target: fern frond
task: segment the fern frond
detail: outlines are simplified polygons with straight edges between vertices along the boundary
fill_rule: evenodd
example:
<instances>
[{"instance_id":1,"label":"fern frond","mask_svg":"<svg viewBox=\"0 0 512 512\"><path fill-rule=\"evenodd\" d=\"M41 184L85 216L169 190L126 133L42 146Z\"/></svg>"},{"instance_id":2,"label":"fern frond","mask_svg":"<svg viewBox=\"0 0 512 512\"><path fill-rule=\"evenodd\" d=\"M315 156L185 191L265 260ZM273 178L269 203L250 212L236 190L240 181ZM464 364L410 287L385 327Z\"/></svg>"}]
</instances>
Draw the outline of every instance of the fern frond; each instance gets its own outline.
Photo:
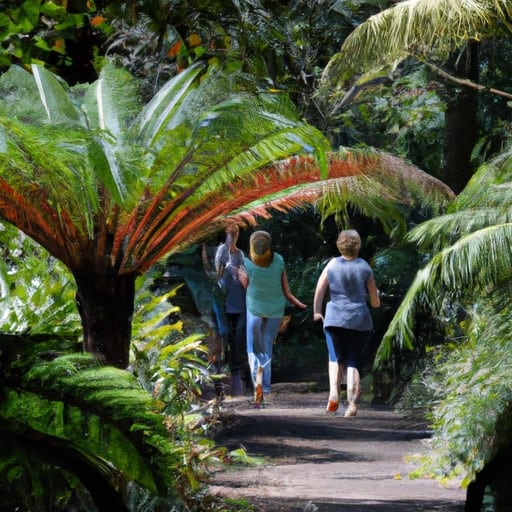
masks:
<instances>
[{"instance_id":1,"label":"fern frond","mask_svg":"<svg viewBox=\"0 0 512 512\"><path fill-rule=\"evenodd\" d=\"M417 306L420 301L434 312L442 299L440 289L465 291L466 300L470 301L470 295L494 288L512 279L512 264L509 255L512 238L512 223L507 223L486 227L462 237L450 246L435 254L427 265L419 271L387 329L377 353L376 361L379 365L391 355L394 339L400 348L412 348L414 341L414 316Z\"/></svg>"},{"instance_id":2,"label":"fern frond","mask_svg":"<svg viewBox=\"0 0 512 512\"><path fill-rule=\"evenodd\" d=\"M509 2L505 0L467 0L463 2L456 0L406 0L397 3L392 7L382 11L358 26L345 40L339 53L332 58L324 70L320 89L326 93L334 91L338 94L342 83L354 76L374 70L384 75L398 63L410 56L419 57L436 55L440 59L445 59L450 53L463 45L466 41L473 40L477 41L495 34L498 26L502 24L509 29L512 10Z\"/></svg>"},{"instance_id":3,"label":"fern frond","mask_svg":"<svg viewBox=\"0 0 512 512\"><path fill-rule=\"evenodd\" d=\"M11 390L6 386L6 399L0 405L3 429L18 433L27 427L40 435L57 438L94 460L101 454L100 458L123 473L127 479L135 481L156 494L168 491L172 486L172 477L168 468L179 467L180 448L173 446L171 438L164 425L163 405L153 400L149 394L141 389L136 379L129 373L115 368L99 366L90 355L72 354L34 364L26 374L25 389Z\"/></svg>"}]
</instances>

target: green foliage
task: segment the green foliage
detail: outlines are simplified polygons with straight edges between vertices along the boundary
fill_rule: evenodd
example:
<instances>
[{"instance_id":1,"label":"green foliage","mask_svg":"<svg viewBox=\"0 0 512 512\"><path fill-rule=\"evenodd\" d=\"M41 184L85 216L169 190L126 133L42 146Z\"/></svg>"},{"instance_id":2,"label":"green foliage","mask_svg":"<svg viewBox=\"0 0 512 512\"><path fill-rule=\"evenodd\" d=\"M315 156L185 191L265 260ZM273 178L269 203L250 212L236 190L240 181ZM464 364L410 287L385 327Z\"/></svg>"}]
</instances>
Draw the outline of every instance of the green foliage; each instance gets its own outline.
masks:
<instances>
[{"instance_id":1,"label":"green foliage","mask_svg":"<svg viewBox=\"0 0 512 512\"><path fill-rule=\"evenodd\" d=\"M177 474L172 468L177 469L181 462L182 452L166 429L161 405L142 389L136 379L128 372L101 365L89 354L58 355L67 350L65 341L46 338L42 344L33 338L15 337L2 337L2 358L3 387L0 413L3 436L2 443L11 443L2 471L3 484L17 489L19 493L33 482L42 484L48 478L55 486L40 491L47 496L62 494L71 496L78 481L73 478L63 480L57 468L64 468L81 478L80 463L113 489L127 486L130 481L136 482L151 493L170 497ZM22 445L30 446L37 441L39 449L27 454ZM36 501L41 496L34 487ZM10 474L18 477L9 479Z\"/></svg>"},{"instance_id":2,"label":"green foliage","mask_svg":"<svg viewBox=\"0 0 512 512\"><path fill-rule=\"evenodd\" d=\"M46 251L17 229L7 224L0 224L0 332L15 333L47 334L52 333L58 335L78 338L80 334L80 321L75 303L76 287L71 275L61 263L50 256Z\"/></svg>"},{"instance_id":3,"label":"green foliage","mask_svg":"<svg viewBox=\"0 0 512 512\"><path fill-rule=\"evenodd\" d=\"M90 335L86 342L88 350L101 352L108 362L124 368L128 360L133 281L162 257L199 241L225 224L227 216L256 198L288 187L296 181L303 182L327 175L326 151L329 143L319 131L301 120L289 97L284 94L261 93L255 83L240 73L227 74L217 67L191 66L162 87L149 103L140 108L134 93L139 85L135 79L112 64L104 66L98 80L86 86L69 88L57 76L40 66L32 66L33 77L18 67L13 67L0 78L0 179L1 215L33 238L67 266L76 278L84 330ZM291 166L285 173L274 171L273 163L306 153L312 167L306 170ZM112 319L101 323L101 332L95 317ZM117 286L126 288L122 295L113 291ZM7 113L14 104L16 116ZM257 182L265 183L266 188L254 187ZM117 346L114 340L118 337L124 338Z\"/></svg>"},{"instance_id":4,"label":"green foliage","mask_svg":"<svg viewBox=\"0 0 512 512\"><path fill-rule=\"evenodd\" d=\"M510 344L512 320L510 311L507 307L496 309L500 299L510 294L508 289L487 299L483 298L472 310L472 314L462 326L466 334L465 342L451 347L437 363L434 372L424 377L424 383L431 392L435 406L432 410L433 437L431 446L432 450L425 458L421 471L435 474L439 478L450 478L456 475L462 477L463 485L467 485L492 457L509 444L509 434L512 427L512 388L510 384L512 373L512 352Z\"/></svg>"},{"instance_id":5,"label":"green foliage","mask_svg":"<svg viewBox=\"0 0 512 512\"><path fill-rule=\"evenodd\" d=\"M14 63L27 66L33 63L43 63L69 77L72 82L76 81L82 73L80 78L93 79L95 74L87 58L97 51L104 33L108 33L109 27L98 15L94 2L70 2L69 9L66 2L58 3L45 0L25 0L21 2L12 2L2 7L0 15L0 69L4 70ZM82 56L77 50L81 46ZM76 70L73 78L72 66Z\"/></svg>"},{"instance_id":6,"label":"green foliage","mask_svg":"<svg viewBox=\"0 0 512 512\"><path fill-rule=\"evenodd\" d=\"M9 499L18 504L24 495L26 508L66 510L69 505L91 507L90 498L80 482L82 466L122 494L131 510L157 510L164 504L194 503L210 465L226 460L238 463L256 463L244 453L227 453L205 437L210 424L216 420L210 403L199 403L202 386L209 378L200 337L183 337L180 321L170 322L178 310L170 303L174 290L161 296L148 290L149 280L140 279L134 322L134 356L132 372L102 366L90 354L76 353L80 347L63 339L44 335L28 337L8 336L0 337L2 388L3 392L0 402L1 431L0 488L8 490ZM37 441L39 449L26 452ZM33 490L29 497L26 488Z\"/></svg>"},{"instance_id":7,"label":"green foliage","mask_svg":"<svg viewBox=\"0 0 512 512\"><path fill-rule=\"evenodd\" d=\"M510 150L506 151L481 167L452 205L448 213L420 224L408 234L409 240L417 244L423 252L431 254L430 260L417 274L413 282L390 325L379 350L379 361L389 357L394 342L397 346L411 348L414 343L415 312L420 307L428 307L432 311L441 311L447 303L460 304L462 295L466 305L489 293L496 287L510 280L512 269L508 255L512 237L512 227L510 221L510 205L512 201L510 183L510 177L512 172Z\"/></svg>"},{"instance_id":8,"label":"green foliage","mask_svg":"<svg viewBox=\"0 0 512 512\"><path fill-rule=\"evenodd\" d=\"M268 174L266 167L277 160L301 153L316 153L321 173L326 174L325 152L328 143L321 133L301 121L287 95L258 94L255 84L239 73L227 76L217 68L211 68L198 87L197 80L204 70L200 65L191 67L167 83L144 108L140 109L133 93L138 84L128 74L111 65L103 67L101 78L89 86L69 89L56 77L41 67L33 66L34 80L16 66L1 77L0 85L18 116L7 115L7 103L1 103L0 158L0 174L5 182L2 193L24 196L23 214L10 210L6 218L27 232L74 271L86 253L97 253L88 246L95 243L123 254L101 255L101 265L110 260L126 266L123 271L144 271L167 252L180 248L192 238L204 236L203 230L214 229L224 216L254 198L254 180L259 170L264 175ZM183 215L190 221L193 213L201 218L193 231L183 225ZM228 190L236 186L245 194L235 197ZM24 213L30 209L34 210L29 224ZM218 208L196 206L216 202ZM78 242L71 251L70 237ZM37 182L39 189L35 195L32 184ZM114 243L103 241L106 236L113 238ZM89 241L95 230L99 235ZM131 242L125 236L134 236Z\"/></svg>"},{"instance_id":9,"label":"green foliage","mask_svg":"<svg viewBox=\"0 0 512 512\"><path fill-rule=\"evenodd\" d=\"M471 0L461 3L457 0L411 0L397 3L360 24L344 41L340 51L332 57L323 75L324 87L335 91L341 82L369 72L379 72L383 75L396 67L398 63L412 56L420 59L445 61L451 53L463 47L466 42L472 40L477 41L495 36L505 30L510 30L508 22L512 7L504 0Z\"/></svg>"},{"instance_id":10,"label":"green foliage","mask_svg":"<svg viewBox=\"0 0 512 512\"><path fill-rule=\"evenodd\" d=\"M208 378L207 363L205 359L206 350L203 344L201 335L183 336L183 322L177 314L180 310L169 301L176 293L177 287L163 294L151 291L152 282L150 278L140 279L136 302L137 306L133 326L132 348L134 355L132 366L137 377L146 390L165 404L167 412L174 417L182 417L192 409L192 404L201 393L201 386Z\"/></svg>"},{"instance_id":11,"label":"green foliage","mask_svg":"<svg viewBox=\"0 0 512 512\"><path fill-rule=\"evenodd\" d=\"M225 449L217 446L208 437L208 431L216 422L218 411L218 403L214 400L210 402L202 399L203 390L211 381L208 369L207 351L202 334L184 335L184 323L180 316L178 308L171 303L179 286L162 293L154 288L153 272L144 278L139 278L136 300L136 310L133 324L132 361L131 371L137 378L144 390L160 403L167 418L166 425L180 451L180 462L175 467L179 474L173 486L191 501L198 499L195 493L201 490L201 482L207 477L207 470L210 465L218 464L223 460L246 462L243 454L235 453L227 454Z\"/></svg>"},{"instance_id":12,"label":"green foliage","mask_svg":"<svg viewBox=\"0 0 512 512\"><path fill-rule=\"evenodd\" d=\"M209 407L198 406L202 385L208 378L202 343L198 336L183 337L180 320L169 322L169 318L177 317L178 309L170 303L175 290L161 296L148 289L148 280L140 279L133 324L135 360L132 373L101 365L88 354L79 353L81 346L78 340L79 325L74 300L74 286L62 264L47 265L53 261L46 252L12 227L6 225L2 232L4 265L3 281L5 292L10 291L4 298L6 315L1 326L4 332L30 332L30 335L0 335L0 381L2 392L0 403L1 431L0 488L15 507L23 501L26 510L65 510L71 505L89 510L94 506L80 481L81 475L77 468L83 465L93 475L97 470L110 487L126 492L126 501L134 511L144 503L148 511L162 503L194 501L208 465L229 456L204 436L214 417ZM36 288L41 301L26 302L30 287ZM233 461L244 461L244 455L233 453L228 458Z\"/></svg>"},{"instance_id":13,"label":"green foliage","mask_svg":"<svg viewBox=\"0 0 512 512\"><path fill-rule=\"evenodd\" d=\"M331 121L336 124L335 133L340 132L338 138L343 145L366 145L380 148L413 161L418 167L439 178L439 171L442 167L443 149L444 112L446 107L436 90L437 86L423 69L413 69L389 84L377 84L356 94L352 101L344 105L344 110Z\"/></svg>"}]
</instances>

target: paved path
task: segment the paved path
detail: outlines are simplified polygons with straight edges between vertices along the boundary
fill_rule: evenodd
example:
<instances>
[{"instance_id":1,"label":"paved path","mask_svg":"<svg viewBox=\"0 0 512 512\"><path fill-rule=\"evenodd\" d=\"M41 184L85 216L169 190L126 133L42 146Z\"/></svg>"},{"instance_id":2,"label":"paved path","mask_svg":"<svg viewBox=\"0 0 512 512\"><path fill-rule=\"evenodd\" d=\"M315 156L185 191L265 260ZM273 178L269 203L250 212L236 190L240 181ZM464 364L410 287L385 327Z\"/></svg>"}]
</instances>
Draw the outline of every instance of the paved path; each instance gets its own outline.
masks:
<instances>
[{"instance_id":1,"label":"paved path","mask_svg":"<svg viewBox=\"0 0 512 512\"><path fill-rule=\"evenodd\" d=\"M411 479L408 474L416 468L410 457L424 451L429 435L424 425L401 417L390 408L362 404L356 418L344 418L342 414L330 415L324 412L325 393L291 393L276 385L267 409L257 410L250 407L249 398L227 401L224 408L232 414L231 420L216 438L218 444L233 449L243 446L250 455L263 457L265 462L260 466L222 471L214 475L210 490L211 494L236 499L243 498L260 506L259 510L271 512L333 512L337 511L356 512L362 511L395 512L463 511L465 492L454 483L446 487L431 479Z\"/></svg>"}]
</instances>

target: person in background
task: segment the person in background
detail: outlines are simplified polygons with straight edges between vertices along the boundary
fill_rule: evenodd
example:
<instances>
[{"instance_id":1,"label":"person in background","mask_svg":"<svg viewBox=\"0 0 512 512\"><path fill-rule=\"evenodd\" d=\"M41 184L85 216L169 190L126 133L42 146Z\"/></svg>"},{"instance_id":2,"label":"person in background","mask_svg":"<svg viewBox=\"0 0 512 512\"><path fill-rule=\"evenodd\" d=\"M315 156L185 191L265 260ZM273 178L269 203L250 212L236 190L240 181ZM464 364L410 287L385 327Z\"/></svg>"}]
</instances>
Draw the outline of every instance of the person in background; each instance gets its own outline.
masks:
<instances>
[{"instance_id":1,"label":"person in background","mask_svg":"<svg viewBox=\"0 0 512 512\"><path fill-rule=\"evenodd\" d=\"M346 377L348 405L343 416L350 417L357 414L357 403L360 393L360 375L361 359L372 332L373 322L368 303L374 308L380 307L380 300L372 269L366 261L359 257L361 238L356 230L345 230L340 232L336 244L341 256L333 258L327 263L318 280L315 291L313 309L314 321L322 320L329 354L329 396L326 412L335 412L339 406L339 388L342 377ZM326 303L325 316L322 314L324 301L327 291L330 295L330 300Z\"/></svg>"},{"instance_id":2,"label":"person in background","mask_svg":"<svg viewBox=\"0 0 512 512\"><path fill-rule=\"evenodd\" d=\"M271 368L273 343L278 333L284 314L285 305L287 299L292 306L303 309L307 307L291 293L287 279L283 257L272 250L272 242L270 234L265 231L255 231L250 238L250 248L249 257L244 259L245 268L239 271L240 282L246 287L247 321L247 350L249 365L255 393L255 406L263 406L265 396L271 391Z\"/></svg>"},{"instance_id":3,"label":"person in background","mask_svg":"<svg viewBox=\"0 0 512 512\"><path fill-rule=\"evenodd\" d=\"M217 277L217 272L215 268L215 256L219 245L202 244L202 258L203 268L208 280L206 284L202 282L196 286L196 295L203 294L208 308L206 314L202 314L201 317L207 324L209 328L209 334L207 338L209 350L209 359L212 371L215 376L213 380L217 396L223 397L225 393L224 384L222 379L225 356L225 348L229 330L228 320L226 314L224 306L224 294L219 285Z\"/></svg>"},{"instance_id":4,"label":"person in background","mask_svg":"<svg viewBox=\"0 0 512 512\"><path fill-rule=\"evenodd\" d=\"M218 247L215 257L215 266L219 285L225 294L224 304L223 305L227 322L227 331L225 338L225 357L231 373L231 396L238 396L243 395L243 388L241 375L247 363L246 346L246 290L239 280L238 271L244 264L244 254L237 246L239 235L239 227L233 224L226 228L226 241Z\"/></svg>"}]
</instances>

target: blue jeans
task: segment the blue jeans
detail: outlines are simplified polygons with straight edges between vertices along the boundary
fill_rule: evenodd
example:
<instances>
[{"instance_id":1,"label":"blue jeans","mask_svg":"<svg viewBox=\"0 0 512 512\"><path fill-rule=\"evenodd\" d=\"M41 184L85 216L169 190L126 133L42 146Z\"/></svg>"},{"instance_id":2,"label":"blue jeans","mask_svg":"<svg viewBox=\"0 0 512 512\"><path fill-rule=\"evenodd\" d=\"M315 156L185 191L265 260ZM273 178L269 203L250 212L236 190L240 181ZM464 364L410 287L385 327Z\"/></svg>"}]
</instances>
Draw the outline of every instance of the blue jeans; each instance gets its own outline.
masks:
<instances>
[{"instance_id":1,"label":"blue jeans","mask_svg":"<svg viewBox=\"0 0 512 512\"><path fill-rule=\"evenodd\" d=\"M269 393L271 386L271 367L273 343L278 333L281 323L283 317L269 318L256 316L247 311L247 351L249 364L253 386L255 386L257 369L263 367L263 393Z\"/></svg>"}]
</instances>

